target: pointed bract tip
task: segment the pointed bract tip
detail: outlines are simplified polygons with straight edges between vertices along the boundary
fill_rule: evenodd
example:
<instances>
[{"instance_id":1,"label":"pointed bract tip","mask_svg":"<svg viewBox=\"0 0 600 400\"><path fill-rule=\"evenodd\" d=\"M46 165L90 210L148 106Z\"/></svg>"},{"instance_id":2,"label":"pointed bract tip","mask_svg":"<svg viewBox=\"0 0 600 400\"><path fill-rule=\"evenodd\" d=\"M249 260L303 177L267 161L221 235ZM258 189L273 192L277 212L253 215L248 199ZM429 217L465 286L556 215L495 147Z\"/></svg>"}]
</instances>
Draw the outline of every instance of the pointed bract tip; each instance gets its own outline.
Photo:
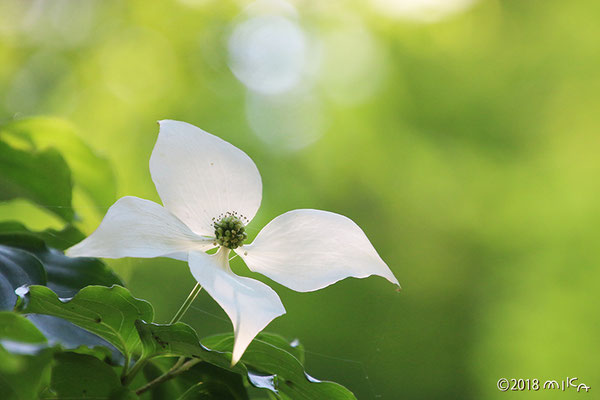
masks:
<instances>
[{"instance_id":1,"label":"pointed bract tip","mask_svg":"<svg viewBox=\"0 0 600 400\"><path fill-rule=\"evenodd\" d=\"M166 123L171 122L180 122L178 121L177 121L169 119L160 119L162 120L157 120L157 125L158 123L159 127Z\"/></svg>"},{"instance_id":2,"label":"pointed bract tip","mask_svg":"<svg viewBox=\"0 0 600 400\"><path fill-rule=\"evenodd\" d=\"M397 293L400 293L402 289L400 285L398 283L396 286L396 289L395 289Z\"/></svg>"}]
</instances>

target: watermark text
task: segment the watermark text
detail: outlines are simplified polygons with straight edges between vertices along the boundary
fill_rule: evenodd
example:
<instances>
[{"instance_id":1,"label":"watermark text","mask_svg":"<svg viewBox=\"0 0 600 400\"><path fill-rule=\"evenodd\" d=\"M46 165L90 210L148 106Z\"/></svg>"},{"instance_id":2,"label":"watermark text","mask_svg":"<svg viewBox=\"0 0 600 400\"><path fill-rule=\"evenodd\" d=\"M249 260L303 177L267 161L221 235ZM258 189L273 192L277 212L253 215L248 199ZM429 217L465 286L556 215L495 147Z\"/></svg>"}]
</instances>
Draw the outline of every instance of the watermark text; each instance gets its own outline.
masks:
<instances>
[{"instance_id":1,"label":"watermark text","mask_svg":"<svg viewBox=\"0 0 600 400\"><path fill-rule=\"evenodd\" d=\"M590 392L591 387L582 382L576 377L566 377L566 379L556 380L542 380L535 378L529 378L525 379L521 378L500 378L497 382L497 389L503 392L510 391L532 391L547 390L560 391L575 390L578 392Z\"/></svg>"}]
</instances>

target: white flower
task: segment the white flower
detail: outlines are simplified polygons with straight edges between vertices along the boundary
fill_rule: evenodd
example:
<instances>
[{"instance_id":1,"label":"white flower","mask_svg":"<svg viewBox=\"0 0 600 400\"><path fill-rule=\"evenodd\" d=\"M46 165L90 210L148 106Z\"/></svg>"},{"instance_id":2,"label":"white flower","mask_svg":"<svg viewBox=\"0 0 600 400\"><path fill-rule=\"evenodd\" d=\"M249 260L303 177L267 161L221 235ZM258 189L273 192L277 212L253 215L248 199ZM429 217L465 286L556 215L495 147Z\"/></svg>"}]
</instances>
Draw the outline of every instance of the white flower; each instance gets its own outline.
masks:
<instances>
[{"instance_id":1,"label":"white flower","mask_svg":"<svg viewBox=\"0 0 600 400\"><path fill-rule=\"evenodd\" d=\"M220 305L232 321L235 338L232 361L236 363L255 336L271 321L286 312L278 296L269 286L254 279L235 275L229 267L229 254L231 249L241 257L252 271L258 272L291 289L303 292L320 289L347 277L363 278L372 275L380 275L398 286L397 280L359 227L347 217L330 212L308 209L294 210L278 216L264 227L251 244L241 244L246 237L244 226L256 215L262 196L261 177L253 161L243 152L229 143L185 122L166 120L160 122L160 131L150 159L150 172L164 207L151 201L129 196L119 199L109 210L98 228L87 238L67 251L67 255L110 258L131 257L168 257L188 261L193 276ZM219 246L216 254L210 255L204 252Z\"/></svg>"}]
</instances>

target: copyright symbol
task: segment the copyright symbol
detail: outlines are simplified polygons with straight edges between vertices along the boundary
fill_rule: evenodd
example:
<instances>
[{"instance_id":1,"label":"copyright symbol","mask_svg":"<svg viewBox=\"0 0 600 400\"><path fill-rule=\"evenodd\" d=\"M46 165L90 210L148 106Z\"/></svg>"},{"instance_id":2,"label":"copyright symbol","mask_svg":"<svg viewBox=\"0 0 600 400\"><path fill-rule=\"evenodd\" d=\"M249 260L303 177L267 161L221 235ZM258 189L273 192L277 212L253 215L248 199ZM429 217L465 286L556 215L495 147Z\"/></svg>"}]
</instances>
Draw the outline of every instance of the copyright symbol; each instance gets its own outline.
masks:
<instances>
[{"instance_id":1,"label":"copyright symbol","mask_svg":"<svg viewBox=\"0 0 600 400\"><path fill-rule=\"evenodd\" d=\"M508 379L504 378L500 378L497 382L497 387L500 391L504 392L508 390L510 385Z\"/></svg>"}]
</instances>

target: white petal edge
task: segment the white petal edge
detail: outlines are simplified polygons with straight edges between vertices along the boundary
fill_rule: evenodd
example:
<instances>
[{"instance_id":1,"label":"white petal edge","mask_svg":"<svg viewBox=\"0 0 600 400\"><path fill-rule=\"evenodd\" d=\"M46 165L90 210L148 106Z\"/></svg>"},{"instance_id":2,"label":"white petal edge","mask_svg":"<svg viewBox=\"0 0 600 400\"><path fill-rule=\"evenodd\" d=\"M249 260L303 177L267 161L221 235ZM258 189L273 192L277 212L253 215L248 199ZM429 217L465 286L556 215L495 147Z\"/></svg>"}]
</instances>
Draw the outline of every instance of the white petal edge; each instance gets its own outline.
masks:
<instances>
[{"instance_id":1,"label":"white petal edge","mask_svg":"<svg viewBox=\"0 0 600 400\"><path fill-rule=\"evenodd\" d=\"M170 120L159 121L160 128L158 138L150 159L150 170L153 181L164 206L184 222L195 232L202 235L210 235L214 234L213 219L224 213L236 212L246 218L245 225L253 218L259 208L262 197L262 184L260 175L254 162L244 152L227 142L188 123Z\"/></svg>"},{"instance_id":2,"label":"white petal edge","mask_svg":"<svg viewBox=\"0 0 600 400\"><path fill-rule=\"evenodd\" d=\"M98 228L88 237L65 252L72 257L95 257L110 258L133 257L148 258L164 256L182 260L186 260L188 251L193 250L204 251L214 247L212 243L214 239L199 236L192 232L185 224L163 207L151 201L131 196L127 196L120 199L110 207Z\"/></svg>"},{"instance_id":3,"label":"white petal edge","mask_svg":"<svg viewBox=\"0 0 600 400\"><path fill-rule=\"evenodd\" d=\"M287 212L275 218L262 229L252 243L236 249L236 253L244 259L250 270L260 273L291 289L302 292L318 290L348 277L364 278L373 275L378 275L399 286L398 281L384 261L380 257L360 227L347 217L330 212L310 209L301 209Z\"/></svg>"},{"instance_id":4,"label":"white petal edge","mask_svg":"<svg viewBox=\"0 0 600 400\"><path fill-rule=\"evenodd\" d=\"M276 293L268 286L259 281L250 278L237 276L230 270L228 257L229 251L222 248L214 255L198 252L189 252L189 265L193 276L228 315L233 325L234 331L234 346L232 356L232 365L236 364L240 359L248 346L257 334L265 328L272 320L281 315L285 314L285 309Z\"/></svg>"}]
</instances>

